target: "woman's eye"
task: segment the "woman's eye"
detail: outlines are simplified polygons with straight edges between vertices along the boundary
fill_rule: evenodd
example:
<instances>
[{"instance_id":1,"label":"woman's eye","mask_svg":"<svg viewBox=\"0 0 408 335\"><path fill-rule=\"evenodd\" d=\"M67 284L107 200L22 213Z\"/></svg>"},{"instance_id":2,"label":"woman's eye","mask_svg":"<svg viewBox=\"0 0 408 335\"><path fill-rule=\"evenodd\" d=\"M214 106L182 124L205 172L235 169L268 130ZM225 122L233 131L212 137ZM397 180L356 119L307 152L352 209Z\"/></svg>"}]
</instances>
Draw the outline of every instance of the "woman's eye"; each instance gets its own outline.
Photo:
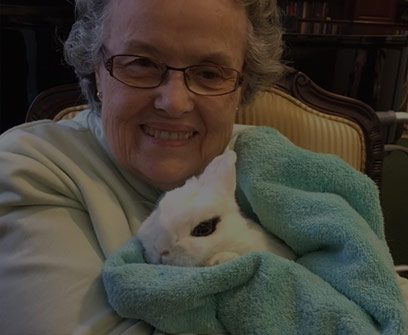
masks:
<instances>
[{"instance_id":1,"label":"woman's eye","mask_svg":"<svg viewBox=\"0 0 408 335\"><path fill-rule=\"evenodd\" d=\"M192 236L199 237L207 236L212 234L216 229L217 224L222 220L219 218L221 217L217 216L213 218L212 219L200 222L194 229L191 233Z\"/></svg>"},{"instance_id":2,"label":"woman's eye","mask_svg":"<svg viewBox=\"0 0 408 335\"><path fill-rule=\"evenodd\" d=\"M131 66L135 66L147 68L152 67L156 67L156 64L152 61L148 59L142 58L136 58L138 59L134 59L129 65Z\"/></svg>"},{"instance_id":3,"label":"woman's eye","mask_svg":"<svg viewBox=\"0 0 408 335\"><path fill-rule=\"evenodd\" d=\"M154 70L158 69L158 64L148 58L141 57L125 56L117 56L115 59L115 69L118 71L129 71L133 70L137 71L144 70Z\"/></svg>"},{"instance_id":4,"label":"woman's eye","mask_svg":"<svg viewBox=\"0 0 408 335\"><path fill-rule=\"evenodd\" d=\"M205 70L197 71L195 75L195 77L201 79L199 80L214 81L222 79L224 78L220 72L221 71L214 70L210 69L212 70Z\"/></svg>"}]
</instances>

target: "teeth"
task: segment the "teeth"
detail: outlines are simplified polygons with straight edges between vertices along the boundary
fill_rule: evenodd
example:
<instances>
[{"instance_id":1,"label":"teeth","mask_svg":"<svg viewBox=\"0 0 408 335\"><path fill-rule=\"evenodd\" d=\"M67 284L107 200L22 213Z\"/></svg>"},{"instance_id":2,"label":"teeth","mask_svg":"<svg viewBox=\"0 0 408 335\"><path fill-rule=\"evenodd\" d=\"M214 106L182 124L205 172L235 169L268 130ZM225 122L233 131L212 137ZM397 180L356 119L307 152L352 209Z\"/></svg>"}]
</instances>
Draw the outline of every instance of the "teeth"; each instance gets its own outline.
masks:
<instances>
[{"instance_id":1,"label":"teeth","mask_svg":"<svg viewBox=\"0 0 408 335\"><path fill-rule=\"evenodd\" d=\"M155 138L163 140L184 140L188 139L193 136L194 132L172 132L164 131L147 127L147 126L143 125L142 128L146 134L147 134Z\"/></svg>"}]
</instances>

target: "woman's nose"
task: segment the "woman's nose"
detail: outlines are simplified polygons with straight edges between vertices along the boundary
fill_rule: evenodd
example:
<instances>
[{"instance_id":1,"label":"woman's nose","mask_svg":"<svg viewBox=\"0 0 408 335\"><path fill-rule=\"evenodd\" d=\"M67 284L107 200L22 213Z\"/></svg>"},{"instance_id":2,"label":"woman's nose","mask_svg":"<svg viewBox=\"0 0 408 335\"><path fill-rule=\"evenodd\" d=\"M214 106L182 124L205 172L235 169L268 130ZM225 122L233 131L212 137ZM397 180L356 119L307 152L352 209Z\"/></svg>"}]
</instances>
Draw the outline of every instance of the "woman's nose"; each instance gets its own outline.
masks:
<instances>
[{"instance_id":1,"label":"woman's nose","mask_svg":"<svg viewBox=\"0 0 408 335\"><path fill-rule=\"evenodd\" d=\"M184 73L176 71L168 71L167 76L161 85L157 89L157 94L154 101L154 107L158 110L166 112L169 116L174 117L179 117L186 113L190 112L194 109L193 96L193 92L189 91L186 85L184 78Z\"/></svg>"}]
</instances>

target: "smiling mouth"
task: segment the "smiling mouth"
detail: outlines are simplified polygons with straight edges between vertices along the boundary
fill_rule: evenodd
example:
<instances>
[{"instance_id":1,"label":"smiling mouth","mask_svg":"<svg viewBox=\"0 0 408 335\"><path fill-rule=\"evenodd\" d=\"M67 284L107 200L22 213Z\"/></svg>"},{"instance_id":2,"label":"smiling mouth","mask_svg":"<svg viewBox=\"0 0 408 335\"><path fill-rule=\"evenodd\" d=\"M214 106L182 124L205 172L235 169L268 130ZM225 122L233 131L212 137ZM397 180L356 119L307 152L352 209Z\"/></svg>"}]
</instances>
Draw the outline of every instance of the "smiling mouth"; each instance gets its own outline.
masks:
<instances>
[{"instance_id":1,"label":"smiling mouth","mask_svg":"<svg viewBox=\"0 0 408 335\"><path fill-rule=\"evenodd\" d=\"M160 130L160 129L151 128L145 125L142 125L141 127L144 133L156 139L171 141L183 140L187 140L194 136L196 132L192 131L187 132L185 131L178 131L176 132Z\"/></svg>"}]
</instances>

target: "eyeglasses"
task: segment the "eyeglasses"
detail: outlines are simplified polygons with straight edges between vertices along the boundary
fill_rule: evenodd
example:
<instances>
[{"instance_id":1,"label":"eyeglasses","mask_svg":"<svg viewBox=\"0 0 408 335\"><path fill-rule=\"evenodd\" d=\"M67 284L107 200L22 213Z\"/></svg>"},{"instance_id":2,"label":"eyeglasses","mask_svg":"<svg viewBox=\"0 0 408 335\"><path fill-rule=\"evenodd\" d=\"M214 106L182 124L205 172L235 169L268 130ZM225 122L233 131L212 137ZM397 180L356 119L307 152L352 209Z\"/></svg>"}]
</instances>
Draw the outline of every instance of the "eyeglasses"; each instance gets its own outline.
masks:
<instances>
[{"instance_id":1,"label":"eyeglasses","mask_svg":"<svg viewBox=\"0 0 408 335\"><path fill-rule=\"evenodd\" d=\"M195 65L182 68L174 68L154 59L135 55L119 54L106 59L104 55L104 66L113 78L131 87L146 89L155 88L161 85L165 79L169 70L183 72L186 86L190 91L198 95L213 96L225 95L234 92L242 85L243 79L243 75L238 71L234 69L222 66L212 65Z\"/></svg>"}]
</instances>

